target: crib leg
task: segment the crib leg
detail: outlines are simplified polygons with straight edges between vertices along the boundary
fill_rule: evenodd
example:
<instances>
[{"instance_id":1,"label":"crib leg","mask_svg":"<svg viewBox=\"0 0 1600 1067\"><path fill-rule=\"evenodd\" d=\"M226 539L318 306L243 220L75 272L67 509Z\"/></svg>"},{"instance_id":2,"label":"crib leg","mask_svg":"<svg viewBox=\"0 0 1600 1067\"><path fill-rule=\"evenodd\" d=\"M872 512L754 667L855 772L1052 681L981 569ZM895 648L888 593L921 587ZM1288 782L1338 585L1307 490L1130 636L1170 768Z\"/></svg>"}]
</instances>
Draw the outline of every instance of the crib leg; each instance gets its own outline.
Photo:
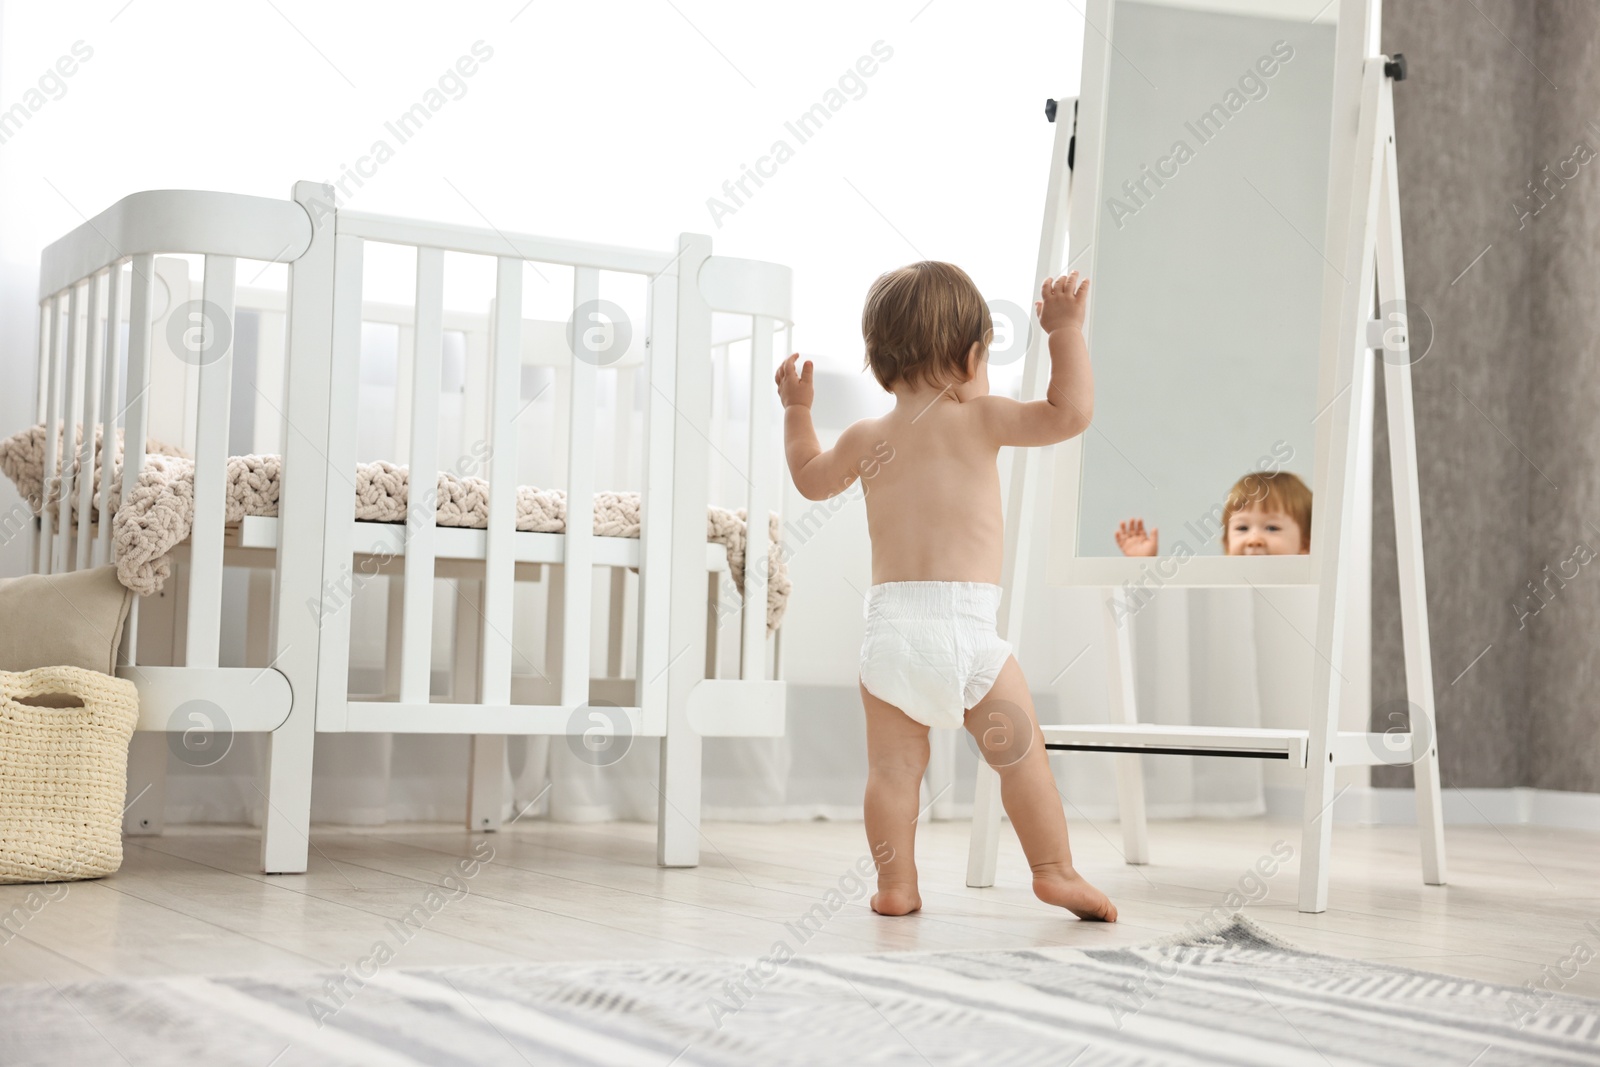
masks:
<instances>
[{"instance_id":1,"label":"crib leg","mask_svg":"<svg viewBox=\"0 0 1600 1067\"><path fill-rule=\"evenodd\" d=\"M128 759L128 787L123 818L124 833L131 836L158 835L163 832L170 734L163 732L136 732L132 737ZM178 597L175 578L164 591L137 600L130 614L130 626L125 636L121 655L125 660L131 653L139 663L170 664L177 662L175 650L181 647L176 638ZM182 565L174 566L175 576L182 573Z\"/></svg>"},{"instance_id":2,"label":"crib leg","mask_svg":"<svg viewBox=\"0 0 1600 1067\"><path fill-rule=\"evenodd\" d=\"M262 868L267 874L304 873L307 869L312 785L315 702L296 701L288 720L269 736L262 841Z\"/></svg>"},{"instance_id":3,"label":"crib leg","mask_svg":"<svg viewBox=\"0 0 1600 1067\"><path fill-rule=\"evenodd\" d=\"M308 866L310 815L317 700L313 697L294 700L289 718L268 736L265 781L261 849L261 869L268 874L304 873Z\"/></svg>"},{"instance_id":4,"label":"crib leg","mask_svg":"<svg viewBox=\"0 0 1600 1067\"><path fill-rule=\"evenodd\" d=\"M157 835L163 832L167 773L168 741L170 735L164 732L135 732L128 753L126 809L123 815L123 833L130 836Z\"/></svg>"},{"instance_id":5,"label":"crib leg","mask_svg":"<svg viewBox=\"0 0 1600 1067\"><path fill-rule=\"evenodd\" d=\"M702 739L690 730L687 721L677 721L669 709L668 735L661 739L660 772L660 809L658 815L658 864L665 867L691 867L699 865Z\"/></svg>"},{"instance_id":6,"label":"crib leg","mask_svg":"<svg viewBox=\"0 0 1600 1067\"><path fill-rule=\"evenodd\" d=\"M506 762L507 738L503 735L475 735L471 738L470 779L468 802L468 829L473 831L494 832L501 828L503 822L504 796L503 786Z\"/></svg>"},{"instance_id":7,"label":"crib leg","mask_svg":"<svg viewBox=\"0 0 1600 1067\"><path fill-rule=\"evenodd\" d=\"M687 718L687 712L681 701L671 701L668 710L667 734L661 739L659 771L658 864L665 867L690 867L699 865L702 770L702 738L692 730ZM705 677L715 678L718 652L715 604L719 575L711 572L709 578L708 611L706 625Z\"/></svg>"},{"instance_id":8,"label":"crib leg","mask_svg":"<svg viewBox=\"0 0 1600 1067\"><path fill-rule=\"evenodd\" d=\"M467 827L469 831L495 832L503 823L506 738L502 735L472 735L467 806ZM461 580L456 600L453 633L454 653L452 661L452 699L459 703L478 703L482 697L478 671L485 619L482 612L483 582Z\"/></svg>"}]
</instances>

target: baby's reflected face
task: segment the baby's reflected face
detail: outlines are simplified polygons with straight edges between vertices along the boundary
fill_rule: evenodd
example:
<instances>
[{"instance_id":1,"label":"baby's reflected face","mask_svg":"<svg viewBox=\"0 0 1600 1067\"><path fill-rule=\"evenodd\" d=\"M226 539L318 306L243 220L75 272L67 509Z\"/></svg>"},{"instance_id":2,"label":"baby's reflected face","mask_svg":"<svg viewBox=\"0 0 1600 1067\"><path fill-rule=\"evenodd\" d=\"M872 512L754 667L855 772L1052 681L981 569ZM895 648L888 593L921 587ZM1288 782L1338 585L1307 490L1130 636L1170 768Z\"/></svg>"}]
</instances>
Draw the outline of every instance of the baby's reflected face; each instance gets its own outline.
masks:
<instances>
[{"instance_id":1,"label":"baby's reflected face","mask_svg":"<svg viewBox=\"0 0 1600 1067\"><path fill-rule=\"evenodd\" d=\"M1309 551L1306 539L1298 523L1290 516L1281 512L1250 507L1237 510L1231 515L1227 538L1227 555L1271 555L1304 554Z\"/></svg>"}]
</instances>

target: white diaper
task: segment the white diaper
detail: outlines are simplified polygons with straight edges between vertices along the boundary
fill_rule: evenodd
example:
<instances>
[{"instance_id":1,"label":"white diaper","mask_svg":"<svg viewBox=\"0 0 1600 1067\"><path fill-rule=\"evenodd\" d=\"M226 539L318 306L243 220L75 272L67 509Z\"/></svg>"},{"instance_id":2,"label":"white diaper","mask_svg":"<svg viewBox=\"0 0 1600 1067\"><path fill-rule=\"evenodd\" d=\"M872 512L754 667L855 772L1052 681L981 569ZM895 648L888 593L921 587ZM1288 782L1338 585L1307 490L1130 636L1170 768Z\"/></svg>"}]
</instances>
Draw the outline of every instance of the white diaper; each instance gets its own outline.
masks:
<instances>
[{"instance_id":1,"label":"white diaper","mask_svg":"<svg viewBox=\"0 0 1600 1067\"><path fill-rule=\"evenodd\" d=\"M867 692L897 707L916 722L935 728L961 727L964 722L964 711L977 705L986 696L1013 649L997 635L997 615L1002 588L989 583L917 581L884 583L872 586L865 607L866 627L860 663L860 678Z\"/></svg>"}]
</instances>

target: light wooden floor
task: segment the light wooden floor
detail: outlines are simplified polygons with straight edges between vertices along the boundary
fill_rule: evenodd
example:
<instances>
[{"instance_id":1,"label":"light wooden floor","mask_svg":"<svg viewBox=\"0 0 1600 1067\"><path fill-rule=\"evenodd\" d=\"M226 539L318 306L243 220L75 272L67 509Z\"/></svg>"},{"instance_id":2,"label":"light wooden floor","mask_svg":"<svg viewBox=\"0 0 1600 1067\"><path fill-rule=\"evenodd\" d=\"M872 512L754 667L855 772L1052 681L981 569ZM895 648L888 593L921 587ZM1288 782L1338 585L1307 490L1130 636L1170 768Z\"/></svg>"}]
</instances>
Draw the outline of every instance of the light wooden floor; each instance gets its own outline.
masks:
<instances>
[{"instance_id":1,"label":"light wooden floor","mask_svg":"<svg viewBox=\"0 0 1600 1067\"><path fill-rule=\"evenodd\" d=\"M317 828L308 875L271 877L257 873L257 835L246 828L179 828L161 837L129 840L122 872L101 881L54 887L55 900L29 912L29 886L1 886L0 983L94 977L337 968L366 955L390 922L419 903L478 842L488 841L495 853L401 950L396 965L759 955L846 874L866 850L860 823L706 824L702 867L667 871L654 866L654 826L640 824L567 825L529 822L485 838L437 824L365 829ZM1561 963L1581 939L1600 950L1600 834L1521 827L1463 827L1448 830L1451 886L1422 886L1412 829L1337 827L1329 912L1304 916L1294 909L1297 863L1292 861L1266 883L1267 897L1243 913L1299 947L1518 985ZM939 823L923 826L918 846L925 911L899 920L876 917L860 898L831 918L803 951L829 953L1133 944L1178 932L1219 905L1278 839L1300 849L1296 828L1262 821L1153 823L1153 865L1139 869L1121 864L1116 827L1077 822L1073 829L1077 865L1117 901L1123 920L1114 926L1080 923L1035 901L1027 890L1026 867L1010 832L1004 834L998 886L982 891L963 886L967 824ZM1568 993L1600 997L1599 959L1564 987Z\"/></svg>"}]
</instances>

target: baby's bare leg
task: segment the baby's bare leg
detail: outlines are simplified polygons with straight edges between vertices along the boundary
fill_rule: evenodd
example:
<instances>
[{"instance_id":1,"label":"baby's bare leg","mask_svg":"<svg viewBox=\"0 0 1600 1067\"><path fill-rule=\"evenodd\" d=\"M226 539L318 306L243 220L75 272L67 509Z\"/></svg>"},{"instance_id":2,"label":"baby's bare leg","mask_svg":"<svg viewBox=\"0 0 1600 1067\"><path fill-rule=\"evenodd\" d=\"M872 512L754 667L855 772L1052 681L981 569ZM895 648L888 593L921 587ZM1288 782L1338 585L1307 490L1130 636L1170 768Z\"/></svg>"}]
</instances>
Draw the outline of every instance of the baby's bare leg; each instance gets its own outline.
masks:
<instances>
[{"instance_id":1,"label":"baby's bare leg","mask_svg":"<svg viewBox=\"0 0 1600 1067\"><path fill-rule=\"evenodd\" d=\"M1062 906L1084 919L1115 921L1118 913L1108 898L1073 869L1066 821L1028 688L1015 657L1010 657L984 700L966 714L966 728L973 734L984 757L1001 776L1001 798L1033 871L1035 895L1045 902Z\"/></svg>"},{"instance_id":2,"label":"baby's bare leg","mask_svg":"<svg viewBox=\"0 0 1600 1067\"><path fill-rule=\"evenodd\" d=\"M929 759L928 727L912 720L896 707L872 695L862 685L861 694L866 716L869 771L864 807L868 843L878 870L878 889L871 901L872 909L884 915L903 915L921 908L913 851L921 780Z\"/></svg>"}]
</instances>

